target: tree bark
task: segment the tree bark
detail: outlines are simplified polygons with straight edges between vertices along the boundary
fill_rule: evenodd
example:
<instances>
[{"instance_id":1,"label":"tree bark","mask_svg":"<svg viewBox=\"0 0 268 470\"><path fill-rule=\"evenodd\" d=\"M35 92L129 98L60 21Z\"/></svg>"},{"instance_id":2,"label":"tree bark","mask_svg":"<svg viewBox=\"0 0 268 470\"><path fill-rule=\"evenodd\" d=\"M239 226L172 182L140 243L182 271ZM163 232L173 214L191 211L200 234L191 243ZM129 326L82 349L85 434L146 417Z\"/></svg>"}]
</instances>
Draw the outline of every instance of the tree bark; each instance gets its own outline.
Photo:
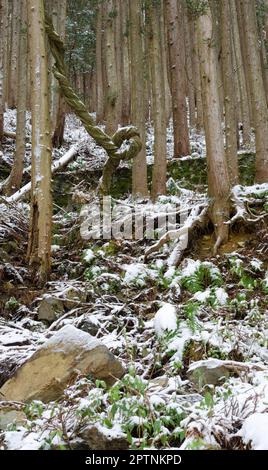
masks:
<instances>
[{"instance_id":1,"label":"tree bark","mask_svg":"<svg viewBox=\"0 0 268 470\"><path fill-rule=\"evenodd\" d=\"M239 87L241 108L242 125L243 129L242 132L244 145L250 145L250 136L251 132L250 119L249 98L247 91L247 87L244 66L239 33L239 29L238 25L236 4L235 0L230 0L231 18L233 46L235 62L235 73L237 74Z\"/></svg>"},{"instance_id":2,"label":"tree bark","mask_svg":"<svg viewBox=\"0 0 268 470\"><path fill-rule=\"evenodd\" d=\"M120 4L122 23L122 43L123 65L123 78L124 76L122 91L122 124L125 126L130 123L131 98L130 83L130 66L129 49L128 45L129 43L128 39L129 33L129 21L128 2L125 0L120 0Z\"/></svg>"},{"instance_id":3,"label":"tree bark","mask_svg":"<svg viewBox=\"0 0 268 470\"><path fill-rule=\"evenodd\" d=\"M197 132L200 132L204 128L203 115L203 108L201 90L201 81L200 64L198 54L198 46L197 29L196 20L191 18L191 33L193 40L192 49L193 67L194 83L195 93L196 115L195 127Z\"/></svg>"},{"instance_id":4,"label":"tree bark","mask_svg":"<svg viewBox=\"0 0 268 470\"><path fill-rule=\"evenodd\" d=\"M51 184L51 148L49 102L48 73L48 60L47 56L46 43L44 19L44 7L43 0L27 0L29 24L29 45L31 66L32 114L32 173L30 231L29 236L28 253L29 261L40 284L44 284L49 277L51 265L51 235L52 213Z\"/></svg>"},{"instance_id":5,"label":"tree bark","mask_svg":"<svg viewBox=\"0 0 268 470\"><path fill-rule=\"evenodd\" d=\"M223 72L224 105L225 113L225 137L226 155L228 166L230 179L230 183L234 186L238 183L238 179L237 136L236 103L234 80L234 73L232 59L232 48L231 25L230 5L228 0L220 0L220 7L221 33L222 60Z\"/></svg>"},{"instance_id":6,"label":"tree bark","mask_svg":"<svg viewBox=\"0 0 268 470\"><path fill-rule=\"evenodd\" d=\"M230 187L228 169L225 155L221 122L220 98L217 77L217 56L214 44L213 32L212 15L209 7L207 12L199 17L197 21L199 54L201 70L202 92L202 96L204 115L204 121L207 153L208 175L208 190L211 201L210 212L215 231L216 237L215 252L220 245L228 240L229 228L226 223L229 219L230 213Z\"/></svg>"},{"instance_id":7,"label":"tree bark","mask_svg":"<svg viewBox=\"0 0 268 470\"><path fill-rule=\"evenodd\" d=\"M98 6L96 24L96 90L97 100L96 117L97 123L103 122L104 117L104 88L103 65L103 55L102 53L103 49L102 45L103 41L103 3L101 2Z\"/></svg>"},{"instance_id":8,"label":"tree bark","mask_svg":"<svg viewBox=\"0 0 268 470\"><path fill-rule=\"evenodd\" d=\"M106 60L106 81L107 79L106 88L105 107L106 123L106 131L110 136L117 130L119 121L119 108L118 83L117 66L115 42L115 18L116 12L113 0L107 0L106 4L105 19L105 28L106 40L105 44Z\"/></svg>"},{"instance_id":9,"label":"tree bark","mask_svg":"<svg viewBox=\"0 0 268 470\"><path fill-rule=\"evenodd\" d=\"M170 73L168 69L169 64L168 53L168 45L166 40L167 36L167 30L165 18L165 12L164 5L163 1L159 3L161 8L160 15L160 35L162 54L162 59L164 79L165 89L165 100L166 120L166 124L168 128L170 122L170 118L172 117L172 106L170 84L169 75Z\"/></svg>"},{"instance_id":10,"label":"tree bark","mask_svg":"<svg viewBox=\"0 0 268 470\"><path fill-rule=\"evenodd\" d=\"M240 4L240 0L235 0L237 15L236 15L239 33L241 50L242 58L244 66L245 77L248 101L249 110L250 122L252 128L254 125L253 111L252 104L253 102L251 88L250 83L250 79L248 71L248 67L246 51L244 23Z\"/></svg>"},{"instance_id":11,"label":"tree bark","mask_svg":"<svg viewBox=\"0 0 268 470\"><path fill-rule=\"evenodd\" d=\"M4 54L4 15L3 0L0 0L0 149L2 145L3 134L4 128L4 82L3 84L4 78L4 62L3 58Z\"/></svg>"},{"instance_id":12,"label":"tree bark","mask_svg":"<svg viewBox=\"0 0 268 470\"><path fill-rule=\"evenodd\" d=\"M184 156L190 154L190 150L189 133L187 119L187 113L185 87L185 57L184 42L183 19L182 12L183 6L181 2L179 2L180 11L178 8L177 0L166 0L165 4L168 27L169 56L171 83L172 108L173 114L174 140L174 156Z\"/></svg>"},{"instance_id":13,"label":"tree bark","mask_svg":"<svg viewBox=\"0 0 268 470\"><path fill-rule=\"evenodd\" d=\"M11 38L10 49L11 47L10 54L10 75L8 87L9 92L8 97L8 104L10 108L15 108L17 103L17 98L16 94L17 88L17 77L18 55L18 39L19 17L19 2L16 0L12 0L11 3L12 12L11 19Z\"/></svg>"},{"instance_id":14,"label":"tree bark","mask_svg":"<svg viewBox=\"0 0 268 470\"><path fill-rule=\"evenodd\" d=\"M255 4L250 0L243 0L240 3L244 27L244 38L248 71L250 82L253 115L255 131L256 153L256 182L261 183L268 181L268 112L266 100L266 96L261 67L260 53L258 43L256 16Z\"/></svg>"},{"instance_id":15,"label":"tree bark","mask_svg":"<svg viewBox=\"0 0 268 470\"><path fill-rule=\"evenodd\" d=\"M189 114L189 119L190 127L195 127L196 121L195 96L194 82L193 73L193 66L192 43L193 39L191 36L190 21L189 16L187 12L187 8L184 8L184 30L185 34L186 68L186 81L188 101L189 105L188 104Z\"/></svg>"},{"instance_id":16,"label":"tree bark","mask_svg":"<svg viewBox=\"0 0 268 470\"><path fill-rule=\"evenodd\" d=\"M159 3L153 0L149 0L147 6L147 18L149 29L149 44L150 58L152 93L153 122L154 126L154 162L152 182L152 195L153 199L156 199L158 195L162 195L166 193L166 173L167 169L166 140L166 121L165 98L165 86L162 59L162 52L160 34L161 29L160 24L160 17L161 7Z\"/></svg>"},{"instance_id":17,"label":"tree bark","mask_svg":"<svg viewBox=\"0 0 268 470\"><path fill-rule=\"evenodd\" d=\"M130 49L131 71L131 118L132 124L136 126L139 130L142 143L143 146L141 151L136 157L133 162L132 175L132 192L135 197L143 197L148 195L147 178L146 147L145 109L145 78L143 48L141 33L141 0L129 0L129 41Z\"/></svg>"},{"instance_id":18,"label":"tree bark","mask_svg":"<svg viewBox=\"0 0 268 470\"><path fill-rule=\"evenodd\" d=\"M123 55L123 35L122 20L121 13L122 13L120 0L114 0L115 18L115 40L116 62L116 70L118 81L117 79L118 95L118 124L120 125L122 124L123 106L123 95L125 76L124 78Z\"/></svg>"},{"instance_id":19,"label":"tree bark","mask_svg":"<svg viewBox=\"0 0 268 470\"><path fill-rule=\"evenodd\" d=\"M25 153L25 145L26 133L25 129L26 121L26 111L27 89L27 6L25 0L21 0L19 32L18 61L18 66L17 71L18 75L17 82L17 108L16 131L16 147L13 165L11 172L4 186L4 191L8 196L15 192L20 188L23 174L23 168Z\"/></svg>"},{"instance_id":20,"label":"tree bark","mask_svg":"<svg viewBox=\"0 0 268 470\"><path fill-rule=\"evenodd\" d=\"M65 118L65 101L63 97L57 84L55 83L56 91L54 98L54 108L55 108L53 113L54 117L53 122L53 133L52 142L53 146L58 148L63 145L64 136ZM60 36L63 41L65 37L66 27L66 8L67 4L66 0L61 0L58 6L57 25L57 29ZM52 83L57 82L54 78Z\"/></svg>"}]
</instances>

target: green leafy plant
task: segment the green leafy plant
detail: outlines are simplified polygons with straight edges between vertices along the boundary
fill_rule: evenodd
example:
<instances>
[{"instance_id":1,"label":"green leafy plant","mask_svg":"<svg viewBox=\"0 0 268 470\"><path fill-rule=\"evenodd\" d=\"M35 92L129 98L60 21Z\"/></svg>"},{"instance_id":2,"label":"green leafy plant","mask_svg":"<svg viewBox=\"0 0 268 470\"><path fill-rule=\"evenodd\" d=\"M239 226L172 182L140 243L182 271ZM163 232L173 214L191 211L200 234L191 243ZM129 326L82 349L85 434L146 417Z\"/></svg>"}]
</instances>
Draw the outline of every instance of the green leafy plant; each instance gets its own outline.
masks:
<instances>
[{"instance_id":1,"label":"green leafy plant","mask_svg":"<svg viewBox=\"0 0 268 470\"><path fill-rule=\"evenodd\" d=\"M88 420L91 424L97 422L108 429L112 429L116 425L120 425L132 449L142 449L155 446L168 445L174 438L183 440L184 434L180 426L181 421L185 418L185 413L177 406L166 405L163 400L155 403L150 401L148 394L148 390L149 382L141 377L137 375L134 368L130 368L128 373L119 381L114 386L107 390L106 385L102 382L98 380L95 384L97 388L91 390L87 397L88 406L78 410L77 413L84 421L85 424Z\"/></svg>"},{"instance_id":2,"label":"green leafy plant","mask_svg":"<svg viewBox=\"0 0 268 470\"><path fill-rule=\"evenodd\" d=\"M20 304L19 303L15 297L10 297L10 298L5 304L5 309L12 311L15 311L17 309Z\"/></svg>"},{"instance_id":3,"label":"green leafy plant","mask_svg":"<svg viewBox=\"0 0 268 470\"><path fill-rule=\"evenodd\" d=\"M238 279L239 280L238 285L243 288L251 291L255 289L258 285L258 279L252 277L256 275L257 274L252 271L248 269L244 266L243 261L239 258L235 257L231 257L229 261L230 265L230 272L235 275Z\"/></svg>"},{"instance_id":4,"label":"green leafy plant","mask_svg":"<svg viewBox=\"0 0 268 470\"><path fill-rule=\"evenodd\" d=\"M24 412L29 420L34 420L41 417L45 409L45 405L42 402L38 401L33 401L25 405L24 410Z\"/></svg>"},{"instance_id":5,"label":"green leafy plant","mask_svg":"<svg viewBox=\"0 0 268 470\"><path fill-rule=\"evenodd\" d=\"M195 333L199 326L198 320L197 319L197 315L201 306L198 303L193 301L190 301L184 305L183 308L183 312L187 320L187 324L194 334Z\"/></svg>"},{"instance_id":6,"label":"green leafy plant","mask_svg":"<svg viewBox=\"0 0 268 470\"><path fill-rule=\"evenodd\" d=\"M183 276L181 280L182 287L194 294L198 292L203 291L208 287L212 286L213 287L221 287L223 284L223 279L220 272L218 268L211 263L205 262L200 264L200 266L196 269L194 273L188 276Z\"/></svg>"}]
</instances>

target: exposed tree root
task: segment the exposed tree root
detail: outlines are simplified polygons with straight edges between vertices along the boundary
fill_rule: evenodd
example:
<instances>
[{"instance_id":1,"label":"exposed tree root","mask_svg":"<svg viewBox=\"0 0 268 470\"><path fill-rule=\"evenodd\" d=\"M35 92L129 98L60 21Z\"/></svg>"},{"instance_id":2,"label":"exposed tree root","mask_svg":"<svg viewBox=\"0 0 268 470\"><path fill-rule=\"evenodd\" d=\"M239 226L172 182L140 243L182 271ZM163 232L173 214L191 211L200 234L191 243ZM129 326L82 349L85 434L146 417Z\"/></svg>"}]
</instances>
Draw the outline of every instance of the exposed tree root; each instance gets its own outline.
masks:
<instances>
[{"instance_id":1,"label":"exposed tree root","mask_svg":"<svg viewBox=\"0 0 268 470\"><path fill-rule=\"evenodd\" d=\"M226 223L232 226L235 222L240 221L247 223L255 223L259 221L268 216L268 212L263 212L257 215L253 215L249 207L249 203L252 205L259 205L263 204L263 200L255 199L249 200L249 198L245 196L243 197L239 186L235 186L232 191L231 198L235 213L234 216Z\"/></svg>"},{"instance_id":2,"label":"exposed tree root","mask_svg":"<svg viewBox=\"0 0 268 470\"><path fill-rule=\"evenodd\" d=\"M200 227L202 231L207 225L210 220L214 227L216 237L216 241L213 250L213 255L216 255L220 246L227 242L231 226L237 222L241 222L245 225L254 224L268 216L267 212L263 211L256 215L251 212L251 207L258 207L259 211L260 206L264 204L265 200L258 198L258 193L255 198L251 196L250 200L247 196L250 192L250 188L247 188L246 195L243 195L243 188L238 186L232 189L231 197L231 201L229 205L225 202L216 204L214 202L199 204L192 208L189 215L181 227L175 230L168 231L154 244L147 249L145 253L145 260L154 253L159 252L164 245L171 241L176 241L173 245L167 261L168 266L176 266L180 263L192 237L195 228ZM230 219L229 215L230 213L235 213ZM255 187L251 187L253 192Z\"/></svg>"},{"instance_id":3,"label":"exposed tree root","mask_svg":"<svg viewBox=\"0 0 268 470\"><path fill-rule=\"evenodd\" d=\"M184 225L180 228L176 230L171 230L162 236L159 241L147 249L145 253L145 260L152 254L160 250L165 244L172 240L178 240L168 260L168 266L176 266L180 262L184 252L187 247L188 243L188 239L189 235L197 225L204 227L208 221L207 216L209 206L208 205L200 205L193 208L190 213Z\"/></svg>"}]
</instances>

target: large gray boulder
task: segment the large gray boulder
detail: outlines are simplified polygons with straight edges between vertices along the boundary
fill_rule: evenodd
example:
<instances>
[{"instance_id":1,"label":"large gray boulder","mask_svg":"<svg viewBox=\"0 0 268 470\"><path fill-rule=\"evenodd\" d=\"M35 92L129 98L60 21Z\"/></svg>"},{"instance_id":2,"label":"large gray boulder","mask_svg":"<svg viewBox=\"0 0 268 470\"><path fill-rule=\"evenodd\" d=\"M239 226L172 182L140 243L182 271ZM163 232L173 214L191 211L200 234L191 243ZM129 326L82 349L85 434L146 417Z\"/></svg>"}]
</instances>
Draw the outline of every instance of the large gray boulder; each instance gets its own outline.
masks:
<instances>
[{"instance_id":1,"label":"large gray boulder","mask_svg":"<svg viewBox=\"0 0 268 470\"><path fill-rule=\"evenodd\" d=\"M54 401L60 398L64 390L69 384L73 382L78 375L88 376L89 375L96 379L104 380L109 386L124 375L125 371L122 365L108 349L105 345L90 335L68 324L57 332L41 346L34 353L25 363L18 368L13 376L4 384L0 390L0 400L10 400L28 402L34 400L40 400L44 402Z\"/></svg>"}]
</instances>

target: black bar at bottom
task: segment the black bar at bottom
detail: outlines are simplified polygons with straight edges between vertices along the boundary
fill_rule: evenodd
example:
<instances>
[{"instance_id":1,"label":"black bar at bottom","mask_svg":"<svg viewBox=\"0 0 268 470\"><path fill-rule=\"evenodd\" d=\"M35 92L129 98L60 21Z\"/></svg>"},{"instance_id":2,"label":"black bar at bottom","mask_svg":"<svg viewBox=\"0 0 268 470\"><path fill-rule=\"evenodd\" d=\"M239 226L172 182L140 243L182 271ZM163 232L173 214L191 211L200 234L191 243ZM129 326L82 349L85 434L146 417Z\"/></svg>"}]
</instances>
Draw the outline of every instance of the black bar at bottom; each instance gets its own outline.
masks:
<instances>
[{"instance_id":1,"label":"black bar at bottom","mask_svg":"<svg viewBox=\"0 0 268 470\"><path fill-rule=\"evenodd\" d=\"M263 451L182 451L166 450L164 451L80 451L0 451L0 464L2 469L5 461L9 467L13 464L21 467L26 464L28 468L32 465L38 468L44 466L65 465L67 466L74 465L74 468L86 468L104 466L111 468L120 469L126 466L137 466L144 465L163 466L170 465L177 468L188 468L192 465L198 466L198 469L205 466L206 470L211 466L215 467L240 464L245 465L256 465L267 461L267 452Z\"/></svg>"}]
</instances>

